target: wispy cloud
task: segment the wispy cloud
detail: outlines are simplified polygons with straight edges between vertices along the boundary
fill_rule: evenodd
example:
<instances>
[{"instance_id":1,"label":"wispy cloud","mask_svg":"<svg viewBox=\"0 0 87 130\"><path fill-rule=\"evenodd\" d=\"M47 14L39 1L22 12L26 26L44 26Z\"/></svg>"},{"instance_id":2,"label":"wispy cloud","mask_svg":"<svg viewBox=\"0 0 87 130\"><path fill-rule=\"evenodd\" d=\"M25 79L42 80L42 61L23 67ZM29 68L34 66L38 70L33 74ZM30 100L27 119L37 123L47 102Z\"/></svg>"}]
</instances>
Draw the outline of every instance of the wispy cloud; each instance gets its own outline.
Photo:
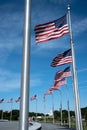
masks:
<instances>
[{"instance_id":1,"label":"wispy cloud","mask_svg":"<svg viewBox=\"0 0 87 130\"><path fill-rule=\"evenodd\" d=\"M30 80L30 86L33 87L41 86L42 83L41 79L36 77L36 78Z\"/></svg>"},{"instance_id":2,"label":"wispy cloud","mask_svg":"<svg viewBox=\"0 0 87 130\"><path fill-rule=\"evenodd\" d=\"M11 72L11 71L6 70L2 69L0 69L0 91L11 91L15 89L19 89L20 87L20 74Z\"/></svg>"},{"instance_id":3,"label":"wispy cloud","mask_svg":"<svg viewBox=\"0 0 87 130\"><path fill-rule=\"evenodd\" d=\"M64 4L68 3L68 0L48 0L51 2L55 4Z\"/></svg>"},{"instance_id":4,"label":"wispy cloud","mask_svg":"<svg viewBox=\"0 0 87 130\"><path fill-rule=\"evenodd\" d=\"M22 37L23 33L23 13L21 12L13 12L6 10L3 11L1 11L0 14L0 60L3 59L5 60L7 56L11 53L10 52L14 50L15 52L15 50L19 52L20 52L18 48L20 48L22 45L22 41L23 37L22 39L23 35ZM7 5L7 8L8 6L10 10L11 9L11 5ZM5 4L4 6L6 6ZM3 8L1 9L3 10Z\"/></svg>"},{"instance_id":5,"label":"wispy cloud","mask_svg":"<svg viewBox=\"0 0 87 130\"><path fill-rule=\"evenodd\" d=\"M73 26L73 35L75 36L80 35L80 34L85 32L86 30L87 32L87 18L83 18L85 19L80 19L75 22L74 21L72 28Z\"/></svg>"},{"instance_id":6,"label":"wispy cloud","mask_svg":"<svg viewBox=\"0 0 87 130\"><path fill-rule=\"evenodd\" d=\"M1 23L0 26L0 37L1 35L0 39L0 43L2 46L0 47L4 47L4 45L2 44L8 45L10 42L14 47L15 40L15 38L17 43L18 41L20 36L20 40L21 39L23 28L23 24L22 20L23 22L23 18L22 14L12 13L10 14L6 13L2 13L4 14L0 14L1 17L0 22ZM18 37L18 40L17 39Z\"/></svg>"},{"instance_id":7,"label":"wispy cloud","mask_svg":"<svg viewBox=\"0 0 87 130\"><path fill-rule=\"evenodd\" d=\"M40 85L43 83L42 79L42 75L39 73L31 73L30 78L30 87L42 86Z\"/></svg>"},{"instance_id":8,"label":"wispy cloud","mask_svg":"<svg viewBox=\"0 0 87 130\"><path fill-rule=\"evenodd\" d=\"M21 74L19 73L12 72L9 70L4 69L0 69L0 89L1 93L3 91L8 91L6 92L11 91L12 91L16 89L20 89L21 83ZM42 82L41 75L39 74L40 75L36 74L31 74L30 77L30 87L33 88L31 87L41 86Z\"/></svg>"},{"instance_id":9,"label":"wispy cloud","mask_svg":"<svg viewBox=\"0 0 87 130\"><path fill-rule=\"evenodd\" d=\"M78 72L82 72L87 71L87 68L82 68L84 69L79 69Z\"/></svg>"},{"instance_id":10,"label":"wispy cloud","mask_svg":"<svg viewBox=\"0 0 87 130\"><path fill-rule=\"evenodd\" d=\"M50 54L50 52L55 51L53 50L57 51L61 49L61 50L69 48L70 44L68 38L70 36L67 35L63 36L63 37L58 39L52 40L45 42L37 44L36 44L35 40L35 36L33 35L31 39L31 53L34 54L38 54L36 55L43 54L43 52L44 50L46 54ZM45 57L45 54L44 55Z\"/></svg>"}]
</instances>

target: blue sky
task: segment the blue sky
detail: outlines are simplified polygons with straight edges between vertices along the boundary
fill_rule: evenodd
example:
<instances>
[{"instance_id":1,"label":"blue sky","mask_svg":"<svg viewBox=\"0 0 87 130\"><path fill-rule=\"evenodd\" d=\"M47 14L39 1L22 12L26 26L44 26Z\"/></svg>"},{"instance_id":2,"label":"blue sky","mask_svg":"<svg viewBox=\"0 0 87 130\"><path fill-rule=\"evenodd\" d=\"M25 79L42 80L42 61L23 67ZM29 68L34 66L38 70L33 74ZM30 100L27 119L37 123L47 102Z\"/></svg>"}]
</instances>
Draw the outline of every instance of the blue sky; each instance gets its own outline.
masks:
<instances>
[{"instance_id":1,"label":"blue sky","mask_svg":"<svg viewBox=\"0 0 87 130\"><path fill-rule=\"evenodd\" d=\"M56 19L62 16L67 13L67 8L68 0L43 0L45 1L40 0L34 1L36 0L32 0L31 5L31 45L30 52L31 50L30 59L30 97L36 94L37 94L38 98L38 112L43 112L44 108L43 99L43 95L50 87L53 83L54 78L55 74L58 70L64 69L67 65L59 67L53 68L50 65L50 64L52 60L57 54L69 49L70 45L70 42L69 35L64 35L63 37L36 45L35 40L35 36L34 29L35 25L51 21ZM24 15L24 0L2 0L4 1L0 1L0 99L4 98L5 100L4 104L0 104L0 109L9 110L10 106L5 103L11 98L15 99L14 100L20 96L21 71L22 67L22 57L23 37ZM87 11L86 12L87 3L86 1L76 0L78 1L72 0L73 1L69 1L71 8L71 13L72 27L73 37L75 52L76 62L76 66L78 73L79 89L80 95L81 107L86 107L87 105L87 100L86 102L87 94L87 80L86 76L87 72L87 62L86 58L87 52ZM71 78L67 78L69 93L70 105L70 109L74 110L74 106L72 82ZM55 109L59 109L60 97L59 92L55 90L54 95L54 107ZM61 87L63 103L63 109L67 109L66 100L66 89L65 87ZM52 109L51 106L51 95L49 95L46 99L46 112L48 112ZM30 111L36 111L35 108L35 101L31 101L33 102L30 102ZM19 102L18 104L14 102L13 106L14 110L15 108L19 108Z\"/></svg>"}]
</instances>

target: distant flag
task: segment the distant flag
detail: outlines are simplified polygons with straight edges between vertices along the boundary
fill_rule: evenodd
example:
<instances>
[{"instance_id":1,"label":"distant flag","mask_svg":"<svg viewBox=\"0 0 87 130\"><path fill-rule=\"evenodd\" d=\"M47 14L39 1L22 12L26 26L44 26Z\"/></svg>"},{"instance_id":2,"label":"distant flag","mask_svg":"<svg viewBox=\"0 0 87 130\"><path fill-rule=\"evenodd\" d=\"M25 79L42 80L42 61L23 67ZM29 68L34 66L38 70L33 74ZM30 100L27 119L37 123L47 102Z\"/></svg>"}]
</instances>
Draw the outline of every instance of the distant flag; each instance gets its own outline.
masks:
<instances>
[{"instance_id":1,"label":"distant flag","mask_svg":"<svg viewBox=\"0 0 87 130\"><path fill-rule=\"evenodd\" d=\"M18 97L15 101L16 103L21 101L21 97Z\"/></svg>"},{"instance_id":2,"label":"distant flag","mask_svg":"<svg viewBox=\"0 0 87 130\"><path fill-rule=\"evenodd\" d=\"M0 103L3 103L4 99L2 99L1 98Z\"/></svg>"},{"instance_id":3,"label":"distant flag","mask_svg":"<svg viewBox=\"0 0 87 130\"><path fill-rule=\"evenodd\" d=\"M63 75L63 70L59 70L61 71L56 72L54 80L56 80L53 82L57 81L57 82L63 79L64 78Z\"/></svg>"},{"instance_id":4,"label":"distant flag","mask_svg":"<svg viewBox=\"0 0 87 130\"><path fill-rule=\"evenodd\" d=\"M64 15L64 16L58 19L44 24L40 24L35 26L35 33L36 43L44 42L50 40L62 37L63 35L69 33L69 31L67 19L67 15Z\"/></svg>"},{"instance_id":5,"label":"distant flag","mask_svg":"<svg viewBox=\"0 0 87 130\"><path fill-rule=\"evenodd\" d=\"M53 92L49 90L43 95L49 95L53 93Z\"/></svg>"},{"instance_id":6,"label":"distant flag","mask_svg":"<svg viewBox=\"0 0 87 130\"><path fill-rule=\"evenodd\" d=\"M60 66L65 64L72 63L72 59L71 50L70 48L69 50L65 51L62 53L57 55L53 60L51 64L52 67Z\"/></svg>"},{"instance_id":7,"label":"distant flag","mask_svg":"<svg viewBox=\"0 0 87 130\"><path fill-rule=\"evenodd\" d=\"M56 90L60 90L60 88L56 86L57 87L53 86L52 87L51 86L49 90L51 91Z\"/></svg>"},{"instance_id":8,"label":"distant flag","mask_svg":"<svg viewBox=\"0 0 87 130\"><path fill-rule=\"evenodd\" d=\"M61 79L63 80L57 81L55 80L54 82L54 86L58 86L59 87L67 84L65 78Z\"/></svg>"},{"instance_id":9,"label":"distant flag","mask_svg":"<svg viewBox=\"0 0 87 130\"><path fill-rule=\"evenodd\" d=\"M9 99L7 103L13 103L13 99L12 97L10 100Z\"/></svg>"},{"instance_id":10,"label":"distant flag","mask_svg":"<svg viewBox=\"0 0 87 130\"><path fill-rule=\"evenodd\" d=\"M59 81L63 79L71 76L70 67L69 65L68 67L63 70L56 72L56 73L55 77L54 82Z\"/></svg>"},{"instance_id":11,"label":"distant flag","mask_svg":"<svg viewBox=\"0 0 87 130\"><path fill-rule=\"evenodd\" d=\"M29 101L36 100L37 100L37 95L35 95L29 99L31 100Z\"/></svg>"},{"instance_id":12,"label":"distant flag","mask_svg":"<svg viewBox=\"0 0 87 130\"><path fill-rule=\"evenodd\" d=\"M68 67L64 69L63 74L64 78L66 78L72 76L70 70L70 66L68 66Z\"/></svg>"}]
</instances>

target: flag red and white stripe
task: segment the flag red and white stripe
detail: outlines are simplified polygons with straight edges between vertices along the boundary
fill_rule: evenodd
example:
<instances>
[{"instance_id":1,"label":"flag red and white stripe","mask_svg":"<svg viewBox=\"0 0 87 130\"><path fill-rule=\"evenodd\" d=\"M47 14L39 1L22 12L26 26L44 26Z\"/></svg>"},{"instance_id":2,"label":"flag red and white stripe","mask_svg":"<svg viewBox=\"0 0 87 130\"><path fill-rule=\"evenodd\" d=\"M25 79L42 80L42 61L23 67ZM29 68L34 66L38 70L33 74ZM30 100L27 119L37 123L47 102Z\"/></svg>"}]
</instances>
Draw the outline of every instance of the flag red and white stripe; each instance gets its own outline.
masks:
<instances>
[{"instance_id":1,"label":"flag red and white stripe","mask_svg":"<svg viewBox=\"0 0 87 130\"><path fill-rule=\"evenodd\" d=\"M71 76L72 76L70 70L70 66L68 67L63 70L61 70L57 72L56 73L54 80L54 82L64 80L62 79L67 78Z\"/></svg>"},{"instance_id":2,"label":"flag red and white stripe","mask_svg":"<svg viewBox=\"0 0 87 130\"><path fill-rule=\"evenodd\" d=\"M72 58L71 49L69 49L63 52L64 53L59 54L55 57L53 59L51 65L53 67L61 66L62 65L72 63Z\"/></svg>"},{"instance_id":3,"label":"flag red and white stripe","mask_svg":"<svg viewBox=\"0 0 87 130\"><path fill-rule=\"evenodd\" d=\"M49 90L51 91L56 90L60 90L60 88L56 86L52 86L52 88L51 86Z\"/></svg>"},{"instance_id":4,"label":"flag red and white stripe","mask_svg":"<svg viewBox=\"0 0 87 130\"><path fill-rule=\"evenodd\" d=\"M63 70L59 70L61 71L56 72L54 80L57 81L59 81L63 79L64 78L63 75Z\"/></svg>"},{"instance_id":5,"label":"flag red and white stripe","mask_svg":"<svg viewBox=\"0 0 87 130\"><path fill-rule=\"evenodd\" d=\"M55 81L57 80L54 81L54 86L58 86L59 87L67 84L65 78L59 81Z\"/></svg>"}]
</instances>

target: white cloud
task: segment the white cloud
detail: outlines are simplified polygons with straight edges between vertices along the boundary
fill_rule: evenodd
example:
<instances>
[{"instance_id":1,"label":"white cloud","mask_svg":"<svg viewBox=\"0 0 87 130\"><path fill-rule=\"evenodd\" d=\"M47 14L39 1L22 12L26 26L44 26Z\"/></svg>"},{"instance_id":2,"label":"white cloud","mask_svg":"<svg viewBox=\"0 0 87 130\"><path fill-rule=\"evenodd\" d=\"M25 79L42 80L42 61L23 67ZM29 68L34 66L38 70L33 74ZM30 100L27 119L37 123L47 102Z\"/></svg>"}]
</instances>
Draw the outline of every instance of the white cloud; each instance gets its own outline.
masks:
<instances>
[{"instance_id":1,"label":"white cloud","mask_svg":"<svg viewBox=\"0 0 87 130\"><path fill-rule=\"evenodd\" d=\"M82 68L84 69L79 69L78 72L82 72L87 71L87 68Z\"/></svg>"},{"instance_id":2,"label":"white cloud","mask_svg":"<svg viewBox=\"0 0 87 130\"><path fill-rule=\"evenodd\" d=\"M42 52L42 55L44 50L47 55L49 53L50 55L50 52L55 51L53 50L57 51L61 49L65 49L69 48L70 45L69 40L67 40L69 36L70 35L64 35L63 37L58 39L52 40L42 43L40 43L36 45L35 40L35 36L32 36L31 43L31 53L34 54L41 54Z\"/></svg>"},{"instance_id":3,"label":"white cloud","mask_svg":"<svg viewBox=\"0 0 87 130\"><path fill-rule=\"evenodd\" d=\"M11 45L12 43L11 47L13 45L14 47L14 43L18 42L20 36L20 40L21 38L22 33L23 29L23 13L21 12L12 12L8 11L4 10L6 11L0 12L0 45L3 45L0 47L4 47L4 43L6 46L6 48L8 44L9 46L9 41ZM16 38L16 42L15 40Z\"/></svg>"},{"instance_id":4,"label":"white cloud","mask_svg":"<svg viewBox=\"0 0 87 130\"><path fill-rule=\"evenodd\" d=\"M36 77L36 78L30 80L30 86L33 87L40 86L42 83L41 79L40 79Z\"/></svg>"},{"instance_id":5,"label":"white cloud","mask_svg":"<svg viewBox=\"0 0 87 130\"><path fill-rule=\"evenodd\" d=\"M72 28L73 26L72 30L73 28L73 35L77 36L78 35L85 32L86 30L87 32L87 18L83 18L85 19L80 19L75 22L74 21Z\"/></svg>"},{"instance_id":6,"label":"white cloud","mask_svg":"<svg viewBox=\"0 0 87 130\"><path fill-rule=\"evenodd\" d=\"M66 3L66 0L49 0L49 2L51 2L55 4L59 4L57 3L62 4Z\"/></svg>"},{"instance_id":7,"label":"white cloud","mask_svg":"<svg viewBox=\"0 0 87 130\"><path fill-rule=\"evenodd\" d=\"M31 72L30 79L30 87L33 87L40 86L42 83L41 77L43 77L39 74L32 74Z\"/></svg>"},{"instance_id":8,"label":"white cloud","mask_svg":"<svg viewBox=\"0 0 87 130\"><path fill-rule=\"evenodd\" d=\"M2 69L0 69L0 91L11 91L15 89L19 89L20 87L20 74L11 72L11 71L6 70Z\"/></svg>"},{"instance_id":9,"label":"white cloud","mask_svg":"<svg viewBox=\"0 0 87 130\"><path fill-rule=\"evenodd\" d=\"M20 53L23 41L23 14L22 12L18 12L2 11L4 12L0 12L0 61L3 62L6 60L12 51L14 52L18 51L16 52Z\"/></svg>"},{"instance_id":10,"label":"white cloud","mask_svg":"<svg viewBox=\"0 0 87 130\"><path fill-rule=\"evenodd\" d=\"M16 89L20 89L21 83L21 74L19 73L12 72L8 70L4 69L0 69L0 89L1 93L3 91L12 91ZM39 75L33 74L35 75L31 74L30 77L30 87L32 87L41 86L42 82L41 80L41 76Z\"/></svg>"}]
</instances>

